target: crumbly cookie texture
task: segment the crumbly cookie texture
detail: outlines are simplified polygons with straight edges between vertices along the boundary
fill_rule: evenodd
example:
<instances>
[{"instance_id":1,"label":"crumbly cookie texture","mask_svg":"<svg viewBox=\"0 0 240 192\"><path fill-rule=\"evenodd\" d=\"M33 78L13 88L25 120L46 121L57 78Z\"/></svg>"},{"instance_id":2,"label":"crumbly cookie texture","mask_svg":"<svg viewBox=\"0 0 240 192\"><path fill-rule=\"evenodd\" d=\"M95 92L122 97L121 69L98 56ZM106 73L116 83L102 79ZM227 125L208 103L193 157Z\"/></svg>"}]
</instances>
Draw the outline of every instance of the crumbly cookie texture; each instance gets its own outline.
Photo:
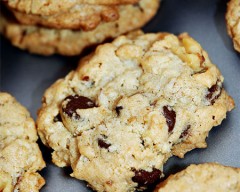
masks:
<instances>
[{"instance_id":1,"label":"crumbly cookie texture","mask_svg":"<svg viewBox=\"0 0 240 192\"><path fill-rule=\"evenodd\" d=\"M34 26L22 25L15 21L4 15L1 15L0 20L0 31L4 36L10 40L13 45L23 49L29 50L30 52L35 53L46 55L50 55L56 53L64 55L76 55L82 52L87 47L102 43L104 41L110 38L113 38L137 28L141 27L145 24L154 16L157 11L159 4L159 0L141 0L137 6L133 5L120 6L118 12L119 10L119 19L115 21L109 22L100 23L94 30L88 31L79 31L63 29L51 29L42 27Z\"/></svg>"},{"instance_id":2,"label":"crumbly cookie texture","mask_svg":"<svg viewBox=\"0 0 240 192\"><path fill-rule=\"evenodd\" d=\"M238 0L230 0L228 3L226 16L227 30L229 35L233 40L233 44L236 51L240 52L240 1Z\"/></svg>"},{"instance_id":3,"label":"crumbly cookie texture","mask_svg":"<svg viewBox=\"0 0 240 192\"><path fill-rule=\"evenodd\" d=\"M30 191L35 192L39 191L41 187L45 184L45 181L37 171L38 171L45 167L45 163L42 157L41 152L36 142L37 138L37 133L36 129L35 124L28 111L10 95L4 92L0 92L0 191L7 192L17 191L22 192Z\"/></svg>"},{"instance_id":4,"label":"crumbly cookie texture","mask_svg":"<svg viewBox=\"0 0 240 192\"><path fill-rule=\"evenodd\" d=\"M185 153L195 148L203 148L207 146L205 140L213 126L218 126L226 116L227 111L233 110L234 102L222 87L223 78L216 66L211 63L207 54L198 43L185 33L177 36L165 33L147 34L137 31L125 36L120 36L111 43L100 45L95 52L80 61L79 67L52 85L44 94L42 107L39 111L37 122L38 132L42 141L53 149L52 158L53 162L60 167L71 166L73 170L71 176L87 181L92 188L98 191L135 191L135 189L143 189L147 185L153 183L162 176L163 165L171 155L183 157Z\"/></svg>"},{"instance_id":5,"label":"crumbly cookie texture","mask_svg":"<svg viewBox=\"0 0 240 192\"><path fill-rule=\"evenodd\" d=\"M204 192L240 192L240 168L229 167L216 163L204 163L206 164L191 165L184 170L180 172L170 176L164 181L158 185L154 192Z\"/></svg>"},{"instance_id":6,"label":"crumbly cookie texture","mask_svg":"<svg viewBox=\"0 0 240 192\"><path fill-rule=\"evenodd\" d=\"M100 5L111 5L132 4L137 3L140 1L138 0L60 0L62 1L56 0L3 0L3 1L6 5L12 9L29 14L44 15L52 15L60 12L65 11L77 5L85 4Z\"/></svg>"},{"instance_id":7,"label":"crumbly cookie texture","mask_svg":"<svg viewBox=\"0 0 240 192\"><path fill-rule=\"evenodd\" d=\"M73 29L77 30L81 29L85 31L87 31L95 29L100 23L105 22L109 22L116 21L119 17L119 12L118 10L120 6L93 5L85 4L80 4L82 5L77 5L73 7L65 12L61 12L54 15L48 16L42 16L30 14L28 14L17 11L12 10L13 13L18 21L23 24L30 25L39 25L52 28L61 29Z\"/></svg>"}]
</instances>

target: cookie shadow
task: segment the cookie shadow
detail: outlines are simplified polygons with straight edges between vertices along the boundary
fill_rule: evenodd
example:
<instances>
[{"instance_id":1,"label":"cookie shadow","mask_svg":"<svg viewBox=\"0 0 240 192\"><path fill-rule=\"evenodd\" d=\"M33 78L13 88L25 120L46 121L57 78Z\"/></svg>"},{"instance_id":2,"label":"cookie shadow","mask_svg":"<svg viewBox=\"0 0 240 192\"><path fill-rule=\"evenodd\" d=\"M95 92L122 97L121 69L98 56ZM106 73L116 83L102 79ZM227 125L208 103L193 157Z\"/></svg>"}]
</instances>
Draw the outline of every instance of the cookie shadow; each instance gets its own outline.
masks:
<instances>
[{"instance_id":1,"label":"cookie shadow","mask_svg":"<svg viewBox=\"0 0 240 192\"><path fill-rule=\"evenodd\" d=\"M42 156L46 164L46 167L44 168L40 171L39 170L40 175L42 175L45 179L48 178L49 175L48 170L48 166L53 163L51 161L51 156L52 150L44 145L39 138L37 142L41 152L42 152Z\"/></svg>"},{"instance_id":2,"label":"cookie shadow","mask_svg":"<svg viewBox=\"0 0 240 192\"><path fill-rule=\"evenodd\" d=\"M70 175L73 171L71 167L69 166L70 167L66 167L62 168L61 174L62 172L62 177L63 177L69 181L69 182L76 183L76 186L79 186L79 189L81 186L81 191L83 190L89 192L94 191L87 185L89 184L85 181L76 179L76 178L70 176Z\"/></svg>"},{"instance_id":3,"label":"cookie shadow","mask_svg":"<svg viewBox=\"0 0 240 192\"><path fill-rule=\"evenodd\" d=\"M53 150L47 147L42 143L40 139L37 141L37 142L42 153L43 158L46 163L51 163L51 154Z\"/></svg>"},{"instance_id":4,"label":"cookie shadow","mask_svg":"<svg viewBox=\"0 0 240 192\"><path fill-rule=\"evenodd\" d=\"M48 62L50 61L47 61L49 65L53 65L55 66L50 66L48 71L47 68L49 67L44 63L44 60L48 58L41 58L41 63L36 64L35 69L40 68L42 69L41 74L45 73L49 78L43 77L38 77L39 81L36 81L37 85L34 85L34 89L32 90L31 97L31 103L30 110L31 108L31 113L34 119L37 119L37 112L41 106L41 101L45 91L55 82L59 79L64 77L71 71L76 69L78 62L79 58L77 57L68 57L58 56L52 57L51 55L52 59L53 64ZM39 65L43 64L46 65L44 70L44 68Z\"/></svg>"},{"instance_id":5,"label":"cookie shadow","mask_svg":"<svg viewBox=\"0 0 240 192\"><path fill-rule=\"evenodd\" d=\"M218 0L216 3L216 10L214 16L214 20L215 26L217 30L217 31L221 38L227 50L232 51L233 49L233 44L231 38L228 36L226 22L225 15L227 10L227 6L228 0Z\"/></svg>"}]
</instances>

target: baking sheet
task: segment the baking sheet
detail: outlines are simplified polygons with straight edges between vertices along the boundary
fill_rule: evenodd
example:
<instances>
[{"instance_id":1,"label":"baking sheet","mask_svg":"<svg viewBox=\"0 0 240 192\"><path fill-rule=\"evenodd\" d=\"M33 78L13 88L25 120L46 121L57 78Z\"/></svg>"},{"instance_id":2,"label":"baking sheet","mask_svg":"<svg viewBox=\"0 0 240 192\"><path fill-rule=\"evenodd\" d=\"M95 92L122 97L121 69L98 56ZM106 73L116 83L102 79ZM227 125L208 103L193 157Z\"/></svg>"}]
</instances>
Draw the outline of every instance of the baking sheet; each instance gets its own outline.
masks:
<instances>
[{"instance_id":1,"label":"baking sheet","mask_svg":"<svg viewBox=\"0 0 240 192\"><path fill-rule=\"evenodd\" d=\"M144 32L155 32L164 31L178 34L184 32L188 32L191 36L197 40L208 53L211 59L220 69L225 78L224 87L234 99L236 103L236 108L231 112L227 114L227 118L220 126L216 127L211 131L207 140L208 145L208 149L196 149L186 154L185 158L181 159L174 157L169 160L165 167L165 171L166 175L177 172L192 163L217 162L231 166L240 167L240 107L240 54L234 51L231 40L227 35L225 23L226 0L200 0L196 1L190 0L163 0L157 15L148 25L144 27ZM36 114L41 105L41 98L46 88L47 88L59 78L63 77L70 71L76 68L79 57L71 57L55 56L45 57L36 55L32 55L11 46L9 42L1 37L0 49L1 53L0 90L8 92L15 96L21 103L29 109L34 119L36 119ZM86 187L86 183L70 177L71 169L67 168L62 169L57 167L51 163L50 150L41 145L44 157L47 163L47 167L41 172L42 176L46 179L46 185L42 188L41 192L73 192L77 191L86 192L92 191Z\"/></svg>"}]
</instances>

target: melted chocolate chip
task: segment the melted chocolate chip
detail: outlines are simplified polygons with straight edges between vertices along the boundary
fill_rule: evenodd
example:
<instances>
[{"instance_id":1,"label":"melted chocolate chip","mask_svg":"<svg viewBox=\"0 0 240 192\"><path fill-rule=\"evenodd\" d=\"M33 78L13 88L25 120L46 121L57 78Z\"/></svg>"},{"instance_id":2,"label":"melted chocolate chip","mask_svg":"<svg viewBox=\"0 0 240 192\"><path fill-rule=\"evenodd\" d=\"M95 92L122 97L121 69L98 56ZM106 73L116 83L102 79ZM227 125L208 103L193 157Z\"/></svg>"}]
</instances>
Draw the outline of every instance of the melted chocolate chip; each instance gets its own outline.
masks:
<instances>
[{"instance_id":1,"label":"melted chocolate chip","mask_svg":"<svg viewBox=\"0 0 240 192\"><path fill-rule=\"evenodd\" d=\"M105 142L105 141L99 138L98 140L98 144L100 148L104 148L107 149L112 145Z\"/></svg>"},{"instance_id":2,"label":"melted chocolate chip","mask_svg":"<svg viewBox=\"0 0 240 192\"><path fill-rule=\"evenodd\" d=\"M73 95L75 96L69 96L65 98L65 101L68 100L68 102L65 108L63 108L63 112L67 114L70 118L71 117L74 115L75 118L80 118L80 117L76 112L77 109L86 109L95 107L95 105L93 101L86 97L77 95Z\"/></svg>"},{"instance_id":3,"label":"melted chocolate chip","mask_svg":"<svg viewBox=\"0 0 240 192\"><path fill-rule=\"evenodd\" d=\"M210 102L212 105L214 104L216 99L221 95L222 86L218 84L218 81L217 83L208 89L208 95L207 93L206 97Z\"/></svg>"},{"instance_id":4,"label":"melted chocolate chip","mask_svg":"<svg viewBox=\"0 0 240 192\"><path fill-rule=\"evenodd\" d=\"M205 67L206 68L204 68L197 72L195 72L195 74L199 74L204 73L209 69Z\"/></svg>"},{"instance_id":5,"label":"melted chocolate chip","mask_svg":"<svg viewBox=\"0 0 240 192\"><path fill-rule=\"evenodd\" d=\"M172 132L173 128L174 128L176 119L176 115L175 111L171 109L169 111L168 107L169 108L168 106L164 106L163 109L163 114L166 119L166 122L168 126L168 131L169 133Z\"/></svg>"},{"instance_id":6,"label":"melted chocolate chip","mask_svg":"<svg viewBox=\"0 0 240 192\"><path fill-rule=\"evenodd\" d=\"M218 90L218 85L216 84L214 85L210 88L208 89L209 93L206 95L206 99L207 98L210 100L215 92Z\"/></svg>"},{"instance_id":7,"label":"melted chocolate chip","mask_svg":"<svg viewBox=\"0 0 240 192\"><path fill-rule=\"evenodd\" d=\"M205 61L205 57L201 54L197 54L200 60L200 66L204 68L204 65L203 65Z\"/></svg>"},{"instance_id":8,"label":"melted chocolate chip","mask_svg":"<svg viewBox=\"0 0 240 192\"><path fill-rule=\"evenodd\" d=\"M83 76L82 79L84 81L88 81L90 79L89 76Z\"/></svg>"},{"instance_id":9,"label":"melted chocolate chip","mask_svg":"<svg viewBox=\"0 0 240 192\"><path fill-rule=\"evenodd\" d=\"M132 168L132 171L136 174L134 175L136 176L132 177L132 181L138 183L139 186L143 186L147 185L152 184L160 178L161 172L161 171L155 168L153 168L152 172L149 172L141 169L139 170L134 169L136 168Z\"/></svg>"},{"instance_id":10,"label":"melted chocolate chip","mask_svg":"<svg viewBox=\"0 0 240 192\"><path fill-rule=\"evenodd\" d=\"M62 119L60 113L58 115L54 117L53 121L56 122L62 122Z\"/></svg>"},{"instance_id":11,"label":"melted chocolate chip","mask_svg":"<svg viewBox=\"0 0 240 192\"><path fill-rule=\"evenodd\" d=\"M120 115L120 111L124 108L121 106L116 106L116 108L115 109L118 116Z\"/></svg>"},{"instance_id":12,"label":"melted chocolate chip","mask_svg":"<svg viewBox=\"0 0 240 192\"><path fill-rule=\"evenodd\" d=\"M185 130L181 133L180 137L181 138L179 139L184 138L189 134L189 130L191 127L191 125L188 125Z\"/></svg>"}]
</instances>

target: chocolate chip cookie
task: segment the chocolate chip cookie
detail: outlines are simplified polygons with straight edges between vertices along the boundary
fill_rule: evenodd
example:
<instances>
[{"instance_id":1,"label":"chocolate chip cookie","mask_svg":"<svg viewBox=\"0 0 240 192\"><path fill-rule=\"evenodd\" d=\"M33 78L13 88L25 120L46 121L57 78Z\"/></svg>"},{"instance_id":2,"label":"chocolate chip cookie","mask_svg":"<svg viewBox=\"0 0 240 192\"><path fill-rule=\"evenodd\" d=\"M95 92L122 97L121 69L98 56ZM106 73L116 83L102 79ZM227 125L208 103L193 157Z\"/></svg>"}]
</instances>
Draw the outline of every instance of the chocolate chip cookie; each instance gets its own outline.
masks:
<instances>
[{"instance_id":1,"label":"chocolate chip cookie","mask_svg":"<svg viewBox=\"0 0 240 192\"><path fill-rule=\"evenodd\" d=\"M39 191L41 187L45 184L45 181L37 171L38 171L45 167L45 163L42 157L41 152L36 142L37 138L38 138L36 129L35 124L28 111L10 95L6 93L0 92L0 191L6 192L17 191L21 192L30 191L35 192Z\"/></svg>"},{"instance_id":2,"label":"chocolate chip cookie","mask_svg":"<svg viewBox=\"0 0 240 192\"><path fill-rule=\"evenodd\" d=\"M158 185L154 192L193 192L191 191L198 192L240 192L240 168L235 168L221 165L217 163L204 163L206 164L191 165L182 171L173 175L169 176L166 180Z\"/></svg>"},{"instance_id":3,"label":"chocolate chip cookie","mask_svg":"<svg viewBox=\"0 0 240 192\"><path fill-rule=\"evenodd\" d=\"M13 45L25 50L29 50L30 52L35 53L46 55L50 55L56 53L64 55L76 55L82 52L86 48L101 43L107 39L116 37L122 34L141 27L145 24L154 16L157 11L159 4L159 0L141 0L138 5L130 5L120 6L118 10L119 15L119 19L109 22L103 22L98 25L94 30L88 31L77 30L57 29L46 28L38 26L25 25L21 24L9 16L9 14L2 14L0 18L0 31L6 38L10 40Z\"/></svg>"},{"instance_id":4,"label":"chocolate chip cookie","mask_svg":"<svg viewBox=\"0 0 240 192\"><path fill-rule=\"evenodd\" d=\"M240 1L238 0L230 0L228 3L226 16L227 30L229 35L233 40L233 44L236 51L240 52Z\"/></svg>"},{"instance_id":5,"label":"chocolate chip cookie","mask_svg":"<svg viewBox=\"0 0 240 192\"><path fill-rule=\"evenodd\" d=\"M163 176L163 165L173 154L183 158L185 153L195 148L205 148L207 145L205 140L210 130L215 126L219 125L226 116L227 112L232 110L234 106L234 101L226 92L223 87L223 77L218 69L210 60L207 54L197 42L185 33L178 36L166 33L147 34L137 31L125 36L120 36L111 43L104 44L97 47L96 51L81 60L77 69L69 73L66 77L55 82L51 87L47 89L43 97L41 110L39 110L37 122L38 132L44 144L53 149L52 158L53 162L60 167L71 166L73 170L71 176L87 181L92 188L98 191L129 191L142 190Z\"/></svg>"}]
</instances>

